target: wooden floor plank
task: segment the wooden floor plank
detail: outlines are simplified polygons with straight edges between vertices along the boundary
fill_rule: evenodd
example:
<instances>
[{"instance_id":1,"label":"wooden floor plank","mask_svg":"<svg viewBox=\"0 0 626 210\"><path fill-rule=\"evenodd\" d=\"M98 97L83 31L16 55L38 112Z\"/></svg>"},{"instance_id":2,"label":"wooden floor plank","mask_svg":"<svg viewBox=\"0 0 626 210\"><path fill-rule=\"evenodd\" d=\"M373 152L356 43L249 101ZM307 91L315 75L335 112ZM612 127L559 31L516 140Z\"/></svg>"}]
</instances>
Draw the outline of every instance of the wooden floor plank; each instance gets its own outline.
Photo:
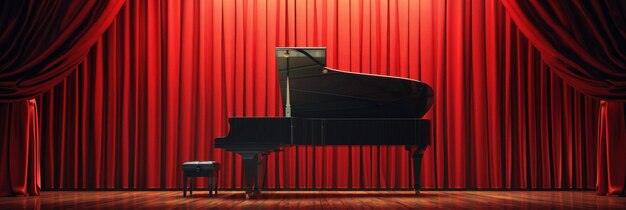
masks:
<instances>
[{"instance_id":1,"label":"wooden floor plank","mask_svg":"<svg viewBox=\"0 0 626 210\"><path fill-rule=\"evenodd\" d=\"M403 191L273 191L266 191L258 198L246 200L241 191L220 191L219 196L209 197L207 191L195 191L192 198L183 198L181 192L175 191L45 191L39 196L0 197L0 209L170 209L174 208L240 209L626 209L626 197L617 197L597 196L591 191L424 191L416 197L413 192Z\"/></svg>"}]
</instances>

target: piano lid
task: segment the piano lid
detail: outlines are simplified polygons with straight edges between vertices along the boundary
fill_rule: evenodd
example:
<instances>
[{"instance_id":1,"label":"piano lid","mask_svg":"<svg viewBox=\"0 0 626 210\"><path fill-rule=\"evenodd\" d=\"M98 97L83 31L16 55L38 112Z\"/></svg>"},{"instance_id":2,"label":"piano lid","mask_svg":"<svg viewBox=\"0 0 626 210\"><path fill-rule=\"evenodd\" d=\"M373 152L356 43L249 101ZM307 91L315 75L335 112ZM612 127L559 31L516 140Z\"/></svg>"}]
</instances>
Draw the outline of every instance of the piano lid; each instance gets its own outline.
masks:
<instances>
[{"instance_id":1,"label":"piano lid","mask_svg":"<svg viewBox=\"0 0 626 210\"><path fill-rule=\"evenodd\" d=\"M349 72L334 69L326 67L326 48L276 48L277 66L280 84L283 106L286 102L287 75L289 75L289 87L291 110L291 116L306 118L421 118L431 107L433 99L433 92L430 86L420 81L396 77Z\"/></svg>"}]
</instances>

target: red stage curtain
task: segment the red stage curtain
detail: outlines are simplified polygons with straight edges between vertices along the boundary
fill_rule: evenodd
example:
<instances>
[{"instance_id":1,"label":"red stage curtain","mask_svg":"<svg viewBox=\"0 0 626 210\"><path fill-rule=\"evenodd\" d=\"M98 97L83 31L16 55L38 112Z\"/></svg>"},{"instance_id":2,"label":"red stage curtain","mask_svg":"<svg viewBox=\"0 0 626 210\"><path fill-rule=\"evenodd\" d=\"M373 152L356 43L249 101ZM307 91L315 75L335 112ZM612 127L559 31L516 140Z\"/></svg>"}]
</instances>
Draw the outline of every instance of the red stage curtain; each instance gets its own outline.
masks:
<instances>
[{"instance_id":1,"label":"red stage curtain","mask_svg":"<svg viewBox=\"0 0 626 210\"><path fill-rule=\"evenodd\" d=\"M241 160L236 155L213 147L213 139L228 133L228 116L276 116L282 114L275 67L274 46L326 46L329 67L368 73L399 76L425 81L434 88L436 103L426 118L434 120L432 145L426 150L422 176L424 188L537 189L593 188L595 184L597 120L599 101L578 92L563 83L543 62L539 53L518 30L498 0L452 1L376 1L293 0L247 1L216 0L212 1L128 1L114 22L76 71L62 83L40 97L42 126L42 182L45 189L175 188L181 186L180 163L191 160L216 160L225 164L220 182L221 188L240 188L243 180ZM269 188L409 188L408 153L401 147L364 146L350 147L306 147L302 146L269 155Z\"/></svg>"},{"instance_id":2,"label":"red stage curtain","mask_svg":"<svg viewBox=\"0 0 626 210\"><path fill-rule=\"evenodd\" d=\"M619 0L589 1L585 0L563 1L521 0L502 0L503 5L524 34L538 49L544 57L544 61L553 68L553 71L569 84L584 93L606 99L617 99L626 100L626 31L626 2Z\"/></svg>"},{"instance_id":3,"label":"red stage curtain","mask_svg":"<svg viewBox=\"0 0 626 210\"><path fill-rule=\"evenodd\" d=\"M41 188L40 175L40 157L38 116L36 103L35 99L11 103L0 103L0 124L9 126L0 126L0 168L0 196L19 195L38 195Z\"/></svg>"},{"instance_id":4,"label":"red stage curtain","mask_svg":"<svg viewBox=\"0 0 626 210\"><path fill-rule=\"evenodd\" d=\"M81 62L83 58L95 42L108 27L125 0L79 1L33 0L25 0L23 1L4 1L0 2L0 50L0 102L19 101L34 97L52 88L70 74L75 66Z\"/></svg>"},{"instance_id":5,"label":"red stage curtain","mask_svg":"<svg viewBox=\"0 0 626 210\"><path fill-rule=\"evenodd\" d=\"M504 6L520 29L544 56L544 60L560 78L581 92L604 99L622 101L626 101L626 34L624 30L626 26L626 2L619 0L593 1L578 0L574 1L510 0L502 0ZM605 160L598 167L598 190L599 195L608 195L624 194L626 178L626 152L626 137L621 134L626 128L622 118L625 110L619 110L624 104L617 102L608 102L609 105L602 106L601 124L599 140L599 144L607 147L600 147L598 151L598 161Z\"/></svg>"},{"instance_id":6,"label":"red stage curtain","mask_svg":"<svg viewBox=\"0 0 626 210\"><path fill-rule=\"evenodd\" d=\"M91 47L108 27L123 4L124 0L98 1L76 1L33 0L29 1L0 1L0 50L0 105L3 109L0 119L0 126L5 133L0 138L2 146L2 153L0 157L2 174L0 182L0 195L37 195L39 191L39 134L36 128L38 120L32 116L36 114L34 101L29 102L28 100L52 88L64 79L80 63Z\"/></svg>"},{"instance_id":7,"label":"red stage curtain","mask_svg":"<svg viewBox=\"0 0 626 210\"><path fill-rule=\"evenodd\" d=\"M602 102L602 107L600 115L597 165L597 191L598 195L617 195L624 194L624 189L626 185L626 158L624 154L626 150L626 116L624 112L626 107L623 103L607 102Z\"/></svg>"}]
</instances>

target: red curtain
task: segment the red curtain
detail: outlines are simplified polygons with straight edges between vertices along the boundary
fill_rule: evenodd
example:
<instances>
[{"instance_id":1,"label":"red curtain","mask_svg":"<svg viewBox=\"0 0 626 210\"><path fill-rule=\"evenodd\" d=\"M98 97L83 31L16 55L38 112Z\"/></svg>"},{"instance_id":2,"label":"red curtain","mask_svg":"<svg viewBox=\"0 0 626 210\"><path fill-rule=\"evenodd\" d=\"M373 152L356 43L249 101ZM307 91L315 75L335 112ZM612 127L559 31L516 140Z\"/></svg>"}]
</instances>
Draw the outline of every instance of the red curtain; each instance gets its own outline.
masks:
<instances>
[{"instance_id":1,"label":"red curtain","mask_svg":"<svg viewBox=\"0 0 626 210\"><path fill-rule=\"evenodd\" d=\"M544 61L550 65L555 73L577 89L584 93L606 99L617 99L626 100L626 34L624 30L626 26L626 2L619 0L591 1L580 0L570 1L514 0L501 0L504 6L520 29L539 50L544 56Z\"/></svg>"},{"instance_id":2,"label":"red curtain","mask_svg":"<svg viewBox=\"0 0 626 210\"><path fill-rule=\"evenodd\" d=\"M0 178L0 196L19 195L38 195L41 188L40 173L40 145L37 106L35 100L30 100L11 103L0 103L0 124L9 126L4 126L0 127Z\"/></svg>"},{"instance_id":3,"label":"red curtain","mask_svg":"<svg viewBox=\"0 0 626 210\"><path fill-rule=\"evenodd\" d=\"M1 150L0 161L0 169L2 174L0 182L0 196L9 195L38 195L40 186L39 179L39 135L37 126L38 122L35 102L28 100L52 88L64 79L83 59L91 47L107 28L123 4L124 0L98 1L77 1L32 0L28 1L0 1L0 8L0 55L0 107L2 111L0 115L0 126L4 133L0 137Z\"/></svg>"},{"instance_id":4,"label":"red curtain","mask_svg":"<svg viewBox=\"0 0 626 210\"><path fill-rule=\"evenodd\" d=\"M0 46L3 50L0 54L0 102L18 101L34 97L50 89L64 79L83 58L98 38L108 27L125 0L93 1L79 1L29 0L31 1L1 1L0 6L0 26L3 30L0 34Z\"/></svg>"},{"instance_id":5,"label":"red curtain","mask_svg":"<svg viewBox=\"0 0 626 210\"><path fill-rule=\"evenodd\" d=\"M617 102L626 100L626 34L624 30L626 26L626 2L618 0L594 1L552 1L502 0L504 6L520 29L544 56L544 60L560 78L581 92L604 99L614 101L602 106L598 141L600 146L598 152L598 174L597 189L599 195L614 195L626 193L625 189L626 175L626 152L626 138L623 134L626 129L623 119L624 114L623 103Z\"/></svg>"},{"instance_id":6,"label":"red curtain","mask_svg":"<svg viewBox=\"0 0 626 210\"><path fill-rule=\"evenodd\" d=\"M624 194L624 189L626 185L626 158L624 154L626 146L626 116L624 112L626 105L619 103L602 102L602 107L600 115L598 146L598 153L597 162L598 166L597 175L597 191L598 195L615 195Z\"/></svg>"},{"instance_id":7,"label":"red curtain","mask_svg":"<svg viewBox=\"0 0 626 210\"><path fill-rule=\"evenodd\" d=\"M598 100L586 96L564 84L543 62L542 56L520 32L498 0L455 1L364 0L356 1L312 0L165 1L127 1L111 26L73 73L62 83L40 97L42 126L42 181L44 189L176 188L181 186L180 163L191 160L216 160L225 164L220 182L221 188L239 188L242 184L242 166L239 156L213 147L213 139L228 134L227 118L231 116L277 116L282 114L275 67L274 46L327 46L327 62L330 67L368 73L398 76L421 80L434 87L436 103L425 118L433 120L433 142L426 151L422 175L424 188L507 189L594 188L596 176L595 169ZM270 155L267 185L271 188L409 188L408 153L401 147L366 146L348 147L311 147L301 146Z\"/></svg>"}]
</instances>

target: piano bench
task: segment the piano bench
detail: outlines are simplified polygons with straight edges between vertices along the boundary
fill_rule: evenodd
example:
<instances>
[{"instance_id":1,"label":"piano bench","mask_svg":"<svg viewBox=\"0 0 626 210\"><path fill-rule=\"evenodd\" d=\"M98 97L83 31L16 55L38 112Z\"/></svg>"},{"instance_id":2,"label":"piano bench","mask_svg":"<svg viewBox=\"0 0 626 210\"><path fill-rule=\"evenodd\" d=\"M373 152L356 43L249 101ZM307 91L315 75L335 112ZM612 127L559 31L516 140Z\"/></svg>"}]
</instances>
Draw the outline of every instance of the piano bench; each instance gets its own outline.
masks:
<instances>
[{"instance_id":1,"label":"piano bench","mask_svg":"<svg viewBox=\"0 0 626 210\"><path fill-rule=\"evenodd\" d=\"M217 162L213 161L190 161L182 164L183 176L183 197L186 197L187 190L189 190L190 197L192 196L193 184L193 177L208 177L209 192L209 196L212 197L214 191L217 196L217 190L219 174L219 170L221 169L221 164Z\"/></svg>"}]
</instances>

